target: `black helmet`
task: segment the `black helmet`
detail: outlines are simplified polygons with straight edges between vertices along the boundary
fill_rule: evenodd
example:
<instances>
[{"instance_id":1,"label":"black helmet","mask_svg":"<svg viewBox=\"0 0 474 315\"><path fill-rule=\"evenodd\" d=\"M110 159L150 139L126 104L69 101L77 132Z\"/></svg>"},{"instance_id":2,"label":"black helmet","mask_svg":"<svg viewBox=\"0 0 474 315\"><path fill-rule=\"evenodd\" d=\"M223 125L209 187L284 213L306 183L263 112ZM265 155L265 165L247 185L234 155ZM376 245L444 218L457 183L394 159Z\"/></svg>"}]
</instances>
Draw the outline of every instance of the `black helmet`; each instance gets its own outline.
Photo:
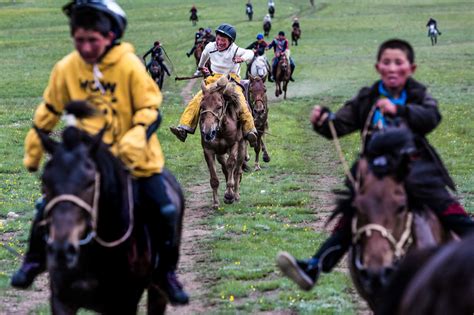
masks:
<instances>
[{"instance_id":1,"label":"black helmet","mask_svg":"<svg viewBox=\"0 0 474 315\"><path fill-rule=\"evenodd\" d=\"M70 18L73 11L87 8L99 11L104 13L111 19L113 26L113 32L116 36L116 40L122 37L126 27L127 23L126 15L122 8L113 0L74 0L67 4L63 8L63 12Z\"/></svg>"},{"instance_id":2,"label":"black helmet","mask_svg":"<svg viewBox=\"0 0 474 315\"><path fill-rule=\"evenodd\" d=\"M216 30L216 34L220 34L225 36L229 38L231 41L235 41L236 37L236 32L235 28L232 25L224 23L225 24L221 24Z\"/></svg>"},{"instance_id":3,"label":"black helmet","mask_svg":"<svg viewBox=\"0 0 474 315\"><path fill-rule=\"evenodd\" d=\"M282 31L281 31L277 34L280 36L285 36L285 33Z\"/></svg>"}]
</instances>

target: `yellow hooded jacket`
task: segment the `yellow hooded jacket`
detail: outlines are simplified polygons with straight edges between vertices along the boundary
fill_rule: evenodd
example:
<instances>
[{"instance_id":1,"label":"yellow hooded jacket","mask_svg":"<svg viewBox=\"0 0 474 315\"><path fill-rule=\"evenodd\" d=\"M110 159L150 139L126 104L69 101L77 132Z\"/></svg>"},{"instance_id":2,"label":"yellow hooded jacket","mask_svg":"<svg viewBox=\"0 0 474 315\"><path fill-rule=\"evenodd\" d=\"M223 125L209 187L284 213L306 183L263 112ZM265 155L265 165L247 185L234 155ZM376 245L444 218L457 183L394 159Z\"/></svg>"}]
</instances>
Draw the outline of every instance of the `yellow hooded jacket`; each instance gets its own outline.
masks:
<instances>
[{"instance_id":1,"label":"yellow hooded jacket","mask_svg":"<svg viewBox=\"0 0 474 315\"><path fill-rule=\"evenodd\" d=\"M162 95L157 86L147 73L145 67L134 53L134 47L126 42L111 48L97 66L99 71L82 59L77 51L72 52L57 63L52 71L48 85L43 94L43 101L36 110L33 120L35 126L46 131L51 131L58 122L66 104L73 100L87 100L97 108L99 115L78 121L77 127L94 134L106 125L108 126L103 138L104 142L110 145L111 151L123 161L135 177L148 177L155 173L160 173L164 165L164 158L158 138L153 136L146 140L146 129L158 119L158 108L162 101ZM25 148L24 165L31 171L37 170L43 153L43 149L39 138L34 129L30 129L25 140Z\"/></svg>"}]
</instances>

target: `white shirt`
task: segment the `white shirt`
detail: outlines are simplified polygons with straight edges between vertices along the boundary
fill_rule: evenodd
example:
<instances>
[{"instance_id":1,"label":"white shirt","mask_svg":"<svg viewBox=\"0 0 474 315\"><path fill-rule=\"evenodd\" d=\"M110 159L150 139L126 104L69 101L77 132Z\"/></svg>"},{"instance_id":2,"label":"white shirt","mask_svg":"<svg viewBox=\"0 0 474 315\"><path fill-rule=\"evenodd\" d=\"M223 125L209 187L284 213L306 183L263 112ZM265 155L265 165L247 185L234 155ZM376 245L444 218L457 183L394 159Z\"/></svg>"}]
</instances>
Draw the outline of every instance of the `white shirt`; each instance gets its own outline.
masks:
<instances>
[{"instance_id":1,"label":"white shirt","mask_svg":"<svg viewBox=\"0 0 474 315\"><path fill-rule=\"evenodd\" d=\"M254 55L253 51L246 49L238 47L234 42L225 50L221 52L218 52L216 42L209 42L206 46L203 52L199 63L198 68L204 67L209 58L211 62L211 71L214 73L223 74L234 73L240 76L240 64L234 63L233 58L236 56L243 58L244 61L247 62L253 59Z\"/></svg>"}]
</instances>

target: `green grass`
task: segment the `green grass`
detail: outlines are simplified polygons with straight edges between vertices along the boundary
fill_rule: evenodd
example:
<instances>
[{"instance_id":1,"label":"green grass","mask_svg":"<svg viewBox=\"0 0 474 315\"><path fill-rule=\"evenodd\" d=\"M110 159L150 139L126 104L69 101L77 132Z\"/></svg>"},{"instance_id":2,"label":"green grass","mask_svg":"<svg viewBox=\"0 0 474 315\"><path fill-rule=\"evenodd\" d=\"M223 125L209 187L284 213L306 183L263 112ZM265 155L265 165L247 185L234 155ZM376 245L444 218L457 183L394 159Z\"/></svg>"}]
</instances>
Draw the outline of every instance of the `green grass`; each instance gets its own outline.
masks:
<instances>
[{"instance_id":1,"label":"green grass","mask_svg":"<svg viewBox=\"0 0 474 315\"><path fill-rule=\"evenodd\" d=\"M317 288L309 293L299 291L275 270L274 259L278 250L287 250L298 257L309 257L326 237L325 233L314 228L317 213L324 207L321 196L335 187L327 186L325 179L343 177L332 143L312 133L308 120L309 111L314 104L322 104L337 109L363 86L369 85L378 78L373 68L377 46L388 38L397 37L409 40L415 48L418 67L415 78L426 84L440 104L444 122L429 136L431 142L438 150L456 182L462 201L470 212L474 213L473 137L474 59L474 6L468 1L447 0L443 1L413 0L403 2L374 0L316 2L316 10L309 8L309 1L290 0L277 2L271 35L283 29L289 35L293 15L298 15L303 32L299 47L291 48L297 67L295 75L297 82L289 84L291 99L272 103L270 109L270 128L267 143L272 160L261 172L245 174L242 184L242 202L213 211L202 223L210 227L212 233L207 241L200 244L206 260L196 263L201 276L210 280L206 302L214 313L250 313L292 310L301 314L353 314L355 310L350 294L351 282L344 273L338 272L323 276ZM0 228L1 240L22 253L25 248L34 200L40 195L38 175L27 173L22 166L23 140L54 63L72 49L65 17L60 10L65 1L18 1L0 0L0 57L2 61L0 83ZM124 39L133 43L138 54L143 54L156 39L160 40L173 61L173 75L188 75L194 72L194 59L184 57L192 44L195 29L188 20L188 11L194 1L157 0L120 0L130 22ZM164 89L165 100L162 106L164 121L158 134L167 158L167 165L186 188L209 182L198 135L189 138L185 144L180 143L167 131L168 126L176 124L183 107L179 93L186 83L166 78ZM254 22L246 21L244 1L204 0L197 3L200 19L199 26L216 28L222 21L234 24L238 31L237 44L247 46L260 30L267 3L254 1ZM20 261L1 246L0 251L0 294L8 288L8 278ZM426 33L425 23L431 15L435 17L443 34L437 46L432 47ZM353 135L341 140L346 160L352 161L358 152L359 136ZM41 304L34 312L38 314L48 313L49 307ZM6 219L10 210L21 215L17 220ZM212 197L210 191L205 197L210 207ZM222 200L224 184L221 179L220 196ZM268 93L272 94L275 88L268 84ZM18 292L18 298L24 298L23 292Z\"/></svg>"}]
</instances>

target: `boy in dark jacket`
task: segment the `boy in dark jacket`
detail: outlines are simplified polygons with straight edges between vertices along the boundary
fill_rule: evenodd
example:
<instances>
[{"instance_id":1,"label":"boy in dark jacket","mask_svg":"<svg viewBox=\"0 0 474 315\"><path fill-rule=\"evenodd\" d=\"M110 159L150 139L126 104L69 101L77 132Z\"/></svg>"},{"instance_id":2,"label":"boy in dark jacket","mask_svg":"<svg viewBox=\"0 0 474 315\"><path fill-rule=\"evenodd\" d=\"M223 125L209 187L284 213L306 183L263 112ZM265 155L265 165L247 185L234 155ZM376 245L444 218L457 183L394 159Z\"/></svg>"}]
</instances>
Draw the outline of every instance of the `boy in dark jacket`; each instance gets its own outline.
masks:
<instances>
[{"instance_id":1,"label":"boy in dark jacket","mask_svg":"<svg viewBox=\"0 0 474 315\"><path fill-rule=\"evenodd\" d=\"M330 139L332 138L328 123L328 116L332 118L338 138L357 130L362 131L367 120L370 120L369 135L387 126L391 119L396 120L399 125L410 128L414 135L420 158L414 160L409 174L405 180L406 190L408 194L410 207L414 209L420 209L426 206L435 212L445 228L450 229L462 237L474 230L474 222L455 198L451 195L446 186L454 190L454 184L442 162L424 136L430 132L438 125L441 119L436 100L428 93L425 86L411 78L416 69L413 47L407 42L396 38L385 42L380 46L375 67L381 78L372 86L361 89L358 95L348 102L335 114L331 114L328 109L315 106L309 118L316 132ZM330 272L347 251L351 243L351 218L346 215L341 217L332 234L323 244L313 257L307 260L297 260L287 252L280 252L277 258L277 264L284 274L305 290L310 290L315 284L321 271ZM376 108L372 117L368 117L373 106ZM425 178L430 178L430 185L424 185Z\"/></svg>"}]
</instances>

